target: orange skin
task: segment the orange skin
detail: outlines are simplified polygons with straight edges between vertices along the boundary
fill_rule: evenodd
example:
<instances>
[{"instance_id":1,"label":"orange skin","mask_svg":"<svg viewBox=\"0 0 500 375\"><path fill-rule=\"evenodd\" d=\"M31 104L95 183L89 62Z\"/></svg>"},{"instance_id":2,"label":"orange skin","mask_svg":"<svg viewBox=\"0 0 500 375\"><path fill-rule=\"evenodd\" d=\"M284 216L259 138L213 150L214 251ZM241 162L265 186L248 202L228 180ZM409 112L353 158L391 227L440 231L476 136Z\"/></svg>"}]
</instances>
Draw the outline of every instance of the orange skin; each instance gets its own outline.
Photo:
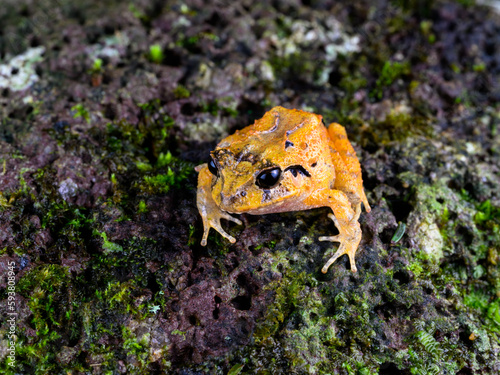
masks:
<instances>
[{"instance_id":1,"label":"orange skin","mask_svg":"<svg viewBox=\"0 0 500 375\"><path fill-rule=\"evenodd\" d=\"M367 212L371 210L364 192L360 165L355 152L347 137L344 127L333 122L327 129L322 123L322 116L299 110L274 107L253 124L223 139L211 153L212 161L212 172L206 163L195 168L199 173L198 181L197 204L205 228L201 244L205 247L210 228L214 228L233 244L236 240L221 228L220 219L226 219L241 225L241 221L227 213L237 213L262 214L303 210L329 206L334 214L329 214L339 231L339 235L319 237L319 241L331 241L340 242L339 248L321 270L326 273L330 265L343 254L348 254L352 271L357 272L354 258L361 238L361 229L358 221L363 203ZM272 186L259 184L260 175L275 169L278 178Z\"/></svg>"}]
</instances>

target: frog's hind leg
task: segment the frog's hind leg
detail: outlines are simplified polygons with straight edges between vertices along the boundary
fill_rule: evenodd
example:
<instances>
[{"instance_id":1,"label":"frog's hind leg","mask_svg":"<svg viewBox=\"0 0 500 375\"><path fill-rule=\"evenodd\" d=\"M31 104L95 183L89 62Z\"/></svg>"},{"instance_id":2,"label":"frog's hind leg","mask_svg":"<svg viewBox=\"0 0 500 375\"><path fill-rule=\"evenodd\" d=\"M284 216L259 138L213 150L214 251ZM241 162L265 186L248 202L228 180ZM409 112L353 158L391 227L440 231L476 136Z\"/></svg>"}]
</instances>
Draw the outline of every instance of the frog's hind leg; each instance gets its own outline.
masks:
<instances>
[{"instance_id":1,"label":"frog's hind leg","mask_svg":"<svg viewBox=\"0 0 500 375\"><path fill-rule=\"evenodd\" d=\"M335 253L322 268L322 272L326 273L331 265L341 256L345 254L348 255L352 272L357 272L357 268L355 264L355 256L361 237L361 231L357 220L352 220L348 223L343 223L336 219L335 214L328 214L329 218L334 222L339 231L339 235L333 236L325 236L319 237L319 241L325 241L340 242L339 247Z\"/></svg>"},{"instance_id":2,"label":"frog's hind leg","mask_svg":"<svg viewBox=\"0 0 500 375\"><path fill-rule=\"evenodd\" d=\"M307 203L314 205L318 202L317 206L328 206L332 209L333 213L328 215L339 230L339 234L335 236L325 236L319 237L319 241L325 241L340 242L339 248L336 252L327 262L322 269L323 274L327 272L330 266L336 259L345 254L348 255L352 272L358 271L355 264L355 254L361 239L361 229L358 220L360 212L360 204L357 205L356 211L352 210L352 206L344 191L326 189L318 192L309 198Z\"/></svg>"},{"instance_id":3,"label":"frog's hind leg","mask_svg":"<svg viewBox=\"0 0 500 375\"><path fill-rule=\"evenodd\" d=\"M355 151L347 137L347 133L342 125L333 122L328 128L328 131L333 143L332 157L334 164L341 167L335 169L336 177L334 188L345 192L349 194L351 202L362 201L367 212L370 212L371 210L364 191L360 164Z\"/></svg>"}]
</instances>

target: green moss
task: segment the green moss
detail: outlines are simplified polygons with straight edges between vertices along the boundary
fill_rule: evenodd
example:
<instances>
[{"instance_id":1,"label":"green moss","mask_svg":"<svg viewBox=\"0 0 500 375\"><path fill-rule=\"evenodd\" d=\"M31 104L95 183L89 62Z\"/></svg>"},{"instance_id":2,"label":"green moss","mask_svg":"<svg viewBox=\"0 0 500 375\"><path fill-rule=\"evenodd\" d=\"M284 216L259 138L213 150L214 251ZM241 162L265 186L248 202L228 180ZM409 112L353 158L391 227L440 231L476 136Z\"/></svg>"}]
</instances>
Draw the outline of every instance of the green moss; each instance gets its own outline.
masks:
<instances>
[{"instance_id":1,"label":"green moss","mask_svg":"<svg viewBox=\"0 0 500 375\"><path fill-rule=\"evenodd\" d=\"M269 62L276 77L279 77L284 79L294 77L305 82L310 82L314 83L319 81L324 84L322 80L323 72L327 65L327 60L316 61L310 56L306 56L302 53L296 52L284 56L276 54L269 59Z\"/></svg>"},{"instance_id":2,"label":"green moss","mask_svg":"<svg viewBox=\"0 0 500 375\"><path fill-rule=\"evenodd\" d=\"M500 298L497 298L488 305L486 313L487 321L490 325L491 330L495 331L500 333Z\"/></svg>"},{"instance_id":3,"label":"green moss","mask_svg":"<svg viewBox=\"0 0 500 375\"><path fill-rule=\"evenodd\" d=\"M8 199L4 196L2 192L0 192L0 213L3 209L4 210L11 207L12 206L11 204L13 201L12 197L9 199Z\"/></svg>"},{"instance_id":4,"label":"green moss","mask_svg":"<svg viewBox=\"0 0 500 375\"><path fill-rule=\"evenodd\" d=\"M422 265L419 261L417 261L410 264L409 264L407 268L418 278L421 275L424 270L424 269Z\"/></svg>"},{"instance_id":5,"label":"green moss","mask_svg":"<svg viewBox=\"0 0 500 375\"><path fill-rule=\"evenodd\" d=\"M107 239L107 236L105 232L96 232L96 234L100 236L103 240L103 242L102 247L105 252L105 253L116 252L121 252L123 251L123 247L118 244L112 242Z\"/></svg>"},{"instance_id":6,"label":"green moss","mask_svg":"<svg viewBox=\"0 0 500 375\"><path fill-rule=\"evenodd\" d=\"M188 98L191 96L191 92L184 86L183 85L179 85L175 88L174 93L174 94L177 99Z\"/></svg>"},{"instance_id":7,"label":"green moss","mask_svg":"<svg viewBox=\"0 0 500 375\"><path fill-rule=\"evenodd\" d=\"M141 200L138 205L138 207L137 212L140 213L144 213L148 211L147 206L144 200Z\"/></svg>"},{"instance_id":8,"label":"green moss","mask_svg":"<svg viewBox=\"0 0 500 375\"><path fill-rule=\"evenodd\" d=\"M472 287L470 292L464 295L464 304L477 311L483 317L486 328L491 331L500 333L500 298L495 298L495 295L488 289Z\"/></svg>"},{"instance_id":9,"label":"green moss","mask_svg":"<svg viewBox=\"0 0 500 375\"><path fill-rule=\"evenodd\" d=\"M200 48L199 44L209 41L216 41L220 38L215 34L211 32L203 31L194 35L188 36L181 34L177 41L174 43L178 46L187 49L188 51L195 52Z\"/></svg>"},{"instance_id":10,"label":"green moss","mask_svg":"<svg viewBox=\"0 0 500 375\"><path fill-rule=\"evenodd\" d=\"M348 97L352 95L363 88L367 87L367 79L363 76L359 70L350 75L346 71L343 75L338 85L347 92ZM343 71L341 68L341 72Z\"/></svg>"},{"instance_id":11,"label":"green moss","mask_svg":"<svg viewBox=\"0 0 500 375\"><path fill-rule=\"evenodd\" d=\"M428 353L434 358L436 358L442 355L443 351L438 343L434 338L432 335L425 331L418 331L415 335L415 336L418 340L419 343L423 346L427 353Z\"/></svg>"},{"instance_id":12,"label":"green moss","mask_svg":"<svg viewBox=\"0 0 500 375\"><path fill-rule=\"evenodd\" d=\"M492 205L490 200L487 200L477 205L477 209L478 211L474 217L474 221L476 224L483 225L487 224L487 222L496 221L500 222L500 207L496 207ZM494 226L496 224L490 223Z\"/></svg>"},{"instance_id":13,"label":"green moss","mask_svg":"<svg viewBox=\"0 0 500 375\"><path fill-rule=\"evenodd\" d=\"M376 83L375 89L371 92L371 96L381 100L383 96L383 89L391 85L395 81L399 78L405 75L408 75L410 71L410 67L409 63L405 62L402 63L398 62L393 62L387 61L383 66Z\"/></svg>"},{"instance_id":14,"label":"green moss","mask_svg":"<svg viewBox=\"0 0 500 375\"><path fill-rule=\"evenodd\" d=\"M172 186L180 186L180 183L193 173L193 169L192 166L185 163L180 163L181 167L177 169L176 173L172 169L168 168L166 172L167 173L163 173L154 175L144 176L144 182L136 185L136 188L140 190L144 193L150 194L154 194L167 193Z\"/></svg>"},{"instance_id":15,"label":"green moss","mask_svg":"<svg viewBox=\"0 0 500 375\"><path fill-rule=\"evenodd\" d=\"M152 170L152 165L147 162L139 161L139 160L135 162L137 169L138 169L142 172L147 172Z\"/></svg>"},{"instance_id":16,"label":"green moss","mask_svg":"<svg viewBox=\"0 0 500 375\"><path fill-rule=\"evenodd\" d=\"M157 163L157 167L160 168L164 167L173 162L174 160L170 151L168 151L165 153L161 152L158 156Z\"/></svg>"},{"instance_id":17,"label":"green moss","mask_svg":"<svg viewBox=\"0 0 500 375\"><path fill-rule=\"evenodd\" d=\"M420 24L420 30L422 34L426 37L429 43L434 43L436 39L435 35L432 31L433 24L432 21L427 20L423 20Z\"/></svg>"},{"instance_id":18,"label":"green moss","mask_svg":"<svg viewBox=\"0 0 500 375\"><path fill-rule=\"evenodd\" d=\"M436 263L425 252L421 252L409 258L413 259L408 267L416 277L424 279L433 279L436 286L442 283L455 286L461 297L458 304L475 311L474 316L479 318L475 323L475 327L480 327L491 334L499 331L499 307L498 294L500 290L500 284L498 278L497 254L490 250L498 247L500 243L498 209L488 201L480 203L474 201L466 191L456 192L448 188L442 180L431 186L424 184L414 184L415 194L414 202L418 202L417 209L410 218L412 228L419 228L414 224L427 217L436 222L442 235L445 252L454 252L454 249L463 248L464 242L468 242L467 248L461 255L463 261L446 263L441 267L429 266ZM418 244L418 235L410 234ZM429 237L429 233L425 231L424 236ZM424 371L419 367L419 371Z\"/></svg>"},{"instance_id":19,"label":"green moss","mask_svg":"<svg viewBox=\"0 0 500 375\"><path fill-rule=\"evenodd\" d=\"M170 134L170 130L174 123L172 118L163 113L159 101L154 101L140 105L142 113L139 125L130 124L122 121L108 125L107 136L107 151L117 166L116 170L121 172L120 176L114 173L114 203L119 203L126 199L128 194L124 192L135 191L141 196L167 193L173 187L178 187L189 175L194 174L193 165L180 160L172 155L172 152L168 149Z\"/></svg>"},{"instance_id":20,"label":"green moss","mask_svg":"<svg viewBox=\"0 0 500 375\"><path fill-rule=\"evenodd\" d=\"M79 103L70 108L73 113L74 111L73 118L82 118L88 123L90 123L90 115L89 111L85 108L83 104Z\"/></svg>"},{"instance_id":21,"label":"green moss","mask_svg":"<svg viewBox=\"0 0 500 375\"><path fill-rule=\"evenodd\" d=\"M171 333L172 335L176 335L181 336L184 338L185 338L186 332L178 330L179 329L174 329Z\"/></svg>"},{"instance_id":22,"label":"green moss","mask_svg":"<svg viewBox=\"0 0 500 375\"><path fill-rule=\"evenodd\" d=\"M150 46L149 51L148 57L150 61L157 64L161 64L161 63L164 59L164 55L163 50L161 46L157 44Z\"/></svg>"},{"instance_id":23,"label":"green moss","mask_svg":"<svg viewBox=\"0 0 500 375\"><path fill-rule=\"evenodd\" d=\"M140 9L133 4L129 4L128 6L128 10L132 13L133 16L144 22L149 22L149 17Z\"/></svg>"},{"instance_id":24,"label":"green moss","mask_svg":"<svg viewBox=\"0 0 500 375\"><path fill-rule=\"evenodd\" d=\"M467 7L472 6L476 4L476 0L457 0L457 2Z\"/></svg>"},{"instance_id":25,"label":"green moss","mask_svg":"<svg viewBox=\"0 0 500 375\"><path fill-rule=\"evenodd\" d=\"M90 72L93 74L103 73L102 72L103 68L102 63L103 65L103 60L99 58L96 58L94 61Z\"/></svg>"},{"instance_id":26,"label":"green moss","mask_svg":"<svg viewBox=\"0 0 500 375\"><path fill-rule=\"evenodd\" d=\"M418 15L422 17L428 17L431 15L431 11L432 7L436 0L392 0L391 2L407 12L413 12ZM468 1L470 0L463 0Z\"/></svg>"},{"instance_id":27,"label":"green moss","mask_svg":"<svg viewBox=\"0 0 500 375\"><path fill-rule=\"evenodd\" d=\"M54 361L59 339L64 325L72 328L74 323L73 316L74 312L73 307L68 301L68 293L71 293L69 273L66 267L48 264L36 268L29 272L20 279L17 285L17 290L27 301L28 306L32 314L31 323L36 334L35 338L19 326L16 361L19 365L18 370L26 369L36 364L34 373L39 374L49 373L57 368Z\"/></svg>"},{"instance_id":28,"label":"green moss","mask_svg":"<svg viewBox=\"0 0 500 375\"><path fill-rule=\"evenodd\" d=\"M200 107L201 105L201 111L209 113L214 116L220 115L220 114L224 115L228 115L235 118L238 114L237 108L236 110L237 103L234 98L228 97L221 97L223 98L218 98L211 101L207 101L201 102Z\"/></svg>"},{"instance_id":29,"label":"green moss","mask_svg":"<svg viewBox=\"0 0 500 375\"><path fill-rule=\"evenodd\" d=\"M457 360L454 356L458 345L450 344L446 338L441 344L436 340L432 334L424 330L416 332L414 336L416 340L411 344L407 352L408 358L410 362L410 372L417 375L422 374L432 374L436 375L444 372L449 373L457 373L464 364L464 359ZM447 346L447 351L442 348L443 344Z\"/></svg>"},{"instance_id":30,"label":"green moss","mask_svg":"<svg viewBox=\"0 0 500 375\"><path fill-rule=\"evenodd\" d=\"M140 373L146 370L148 366L149 348L150 334L148 332L139 338L127 327L123 327L122 330L123 344L123 348L126 354L134 358L135 365L130 369L135 373Z\"/></svg>"},{"instance_id":31,"label":"green moss","mask_svg":"<svg viewBox=\"0 0 500 375\"><path fill-rule=\"evenodd\" d=\"M382 121L376 122L371 122L370 127L363 129L362 138L362 143L369 143L384 144L395 141L401 142L407 138L417 136L425 136L432 137L433 131L428 119L420 116L413 116L406 113L402 113L390 112Z\"/></svg>"},{"instance_id":32,"label":"green moss","mask_svg":"<svg viewBox=\"0 0 500 375\"><path fill-rule=\"evenodd\" d=\"M257 327L254 336L257 342L266 340L267 339L275 334L280 325L285 319L291 310L298 306L301 302L298 296L304 287L304 281L306 277L305 273L296 274L291 271L293 276L285 278L281 283L277 284L275 301L268 311L268 318L261 324Z\"/></svg>"},{"instance_id":33,"label":"green moss","mask_svg":"<svg viewBox=\"0 0 500 375\"><path fill-rule=\"evenodd\" d=\"M484 72L486 70L486 66L485 63L480 63L478 64L474 64L473 67L472 66L474 72Z\"/></svg>"}]
</instances>

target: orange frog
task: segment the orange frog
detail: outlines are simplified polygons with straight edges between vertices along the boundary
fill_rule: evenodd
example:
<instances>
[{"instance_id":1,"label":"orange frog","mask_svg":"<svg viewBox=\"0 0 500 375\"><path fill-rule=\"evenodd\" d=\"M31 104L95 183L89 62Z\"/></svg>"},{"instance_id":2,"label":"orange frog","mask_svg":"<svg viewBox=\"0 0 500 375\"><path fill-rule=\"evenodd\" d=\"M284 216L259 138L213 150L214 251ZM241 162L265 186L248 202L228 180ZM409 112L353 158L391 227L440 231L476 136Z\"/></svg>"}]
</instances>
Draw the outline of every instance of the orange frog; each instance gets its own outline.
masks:
<instances>
[{"instance_id":1,"label":"orange frog","mask_svg":"<svg viewBox=\"0 0 500 375\"><path fill-rule=\"evenodd\" d=\"M361 238L361 230L358 220L363 202L367 213L370 209L363 187L360 164L343 126L333 123L327 129L322 122L322 116L301 110L274 107L253 124L223 139L211 153L211 162L196 167L198 173L197 205L203 220L204 232L201 244L206 246L209 229L213 228L233 244L236 240L221 227L220 218L242 223L227 213L248 213L254 215L311 209L326 206L332 208L333 214L329 214L339 231L339 235L318 237L320 241L330 241L341 242L338 249L321 270L326 273L330 265L343 254L348 254L352 271L356 273L355 254Z\"/></svg>"}]
</instances>

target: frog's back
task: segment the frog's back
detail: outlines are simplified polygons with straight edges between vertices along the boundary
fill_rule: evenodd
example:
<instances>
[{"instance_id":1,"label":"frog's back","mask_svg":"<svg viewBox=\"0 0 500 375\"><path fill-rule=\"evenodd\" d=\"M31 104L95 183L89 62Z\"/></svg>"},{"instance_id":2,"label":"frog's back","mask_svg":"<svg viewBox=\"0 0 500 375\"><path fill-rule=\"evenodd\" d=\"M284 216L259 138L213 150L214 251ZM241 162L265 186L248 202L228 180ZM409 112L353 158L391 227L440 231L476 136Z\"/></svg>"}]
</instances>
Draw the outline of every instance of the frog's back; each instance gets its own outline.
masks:
<instances>
[{"instance_id":1,"label":"frog's back","mask_svg":"<svg viewBox=\"0 0 500 375\"><path fill-rule=\"evenodd\" d=\"M275 107L264 116L274 116L265 123L273 122L273 127L260 130L262 135L270 135L264 142L265 146L262 151L265 158L276 161L284 168L292 166L300 167L313 181L313 185L318 186L331 184L328 180L334 179L335 174L334 167L331 161L329 148L330 140L326 127L322 124L322 116L313 113L300 110Z\"/></svg>"},{"instance_id":2,"label":"frog's back","mask_svg":"<svg viewBox=\"0 0 500 375\"><path fill-rule=\"evenodd\" d=\"M217 148L228 148L236 155L242 152L258 155L260 159L272 160L283 165L292 164L303 160L308 156L317 154L320 159L328 149L327 144L324 140L328 138L328 134L322 122L322 116L309 112L277 106L266 112L264 116L253 124L237 131L220 142Z\"/></svg>"}]
</instances>

